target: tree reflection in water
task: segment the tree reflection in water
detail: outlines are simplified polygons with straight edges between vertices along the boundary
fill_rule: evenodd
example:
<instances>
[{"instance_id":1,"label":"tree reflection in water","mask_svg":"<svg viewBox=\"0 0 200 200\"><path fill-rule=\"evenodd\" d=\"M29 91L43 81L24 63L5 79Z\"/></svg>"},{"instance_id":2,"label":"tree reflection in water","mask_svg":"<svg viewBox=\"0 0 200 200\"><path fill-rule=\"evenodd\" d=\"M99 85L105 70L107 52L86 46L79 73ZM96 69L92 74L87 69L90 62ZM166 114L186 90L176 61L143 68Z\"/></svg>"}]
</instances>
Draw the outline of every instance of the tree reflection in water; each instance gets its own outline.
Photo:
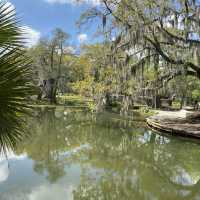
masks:
<instances>
[{"instance_id":1,"label":"tree reflection in water","mask_svg":"<svg viewBox=\"0 0 200 200\"><path fill-rule=\"evenodd\" d=\"M110 200L114 199L119 200L138 199L143 200L166 199L200 199L200 173L199 169L200 163L200 149L198 144L192 142L188 142L175 138L169 138L155 134L145 128L141 122L120 119L117 115L106 113L95 115L79 110L72 110L62 107L55 108L44 108L36 111L35 118L31 119L29 125L33 135L17 148L17 154L26 152L29 157L34 160L34 170L40 174L44 174L51 183L55 183L57 181L67 173L67 167L73 164L77 164L81 166L82 172L80 179L80 183L74 190L73 195L75 200L82 199L101 199Z\"/></svg>"}]
</instances>

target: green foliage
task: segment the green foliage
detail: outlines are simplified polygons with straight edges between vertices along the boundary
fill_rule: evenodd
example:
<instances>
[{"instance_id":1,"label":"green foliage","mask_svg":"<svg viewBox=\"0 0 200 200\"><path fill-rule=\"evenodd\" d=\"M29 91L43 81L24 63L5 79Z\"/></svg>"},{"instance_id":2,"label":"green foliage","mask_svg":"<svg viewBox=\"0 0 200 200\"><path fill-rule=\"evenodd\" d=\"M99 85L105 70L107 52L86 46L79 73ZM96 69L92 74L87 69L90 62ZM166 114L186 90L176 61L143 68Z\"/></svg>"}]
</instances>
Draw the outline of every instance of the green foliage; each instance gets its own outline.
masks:
<instances>
[{"instance_id":1,"label":"green foliage","mask_svg":"<svg viewBox=\"0 0 200 200\"><path fill-rule=\"evenodd\" d=\"M196 78L192 77L190 77L189 81L188 79L189 88L188 93L189 91L189 96L194 100L200 101L200 80Z\"/></svg>"},{"instance_id":2,"label":"green foliage","mask_svg":"<svg viewBox=\"0 0 200 200\"><path fill-rule=\"evenodd\" d=\"M31 57L33 61L32 65L32 69L34 73L33 80L34 78L35 85L39 86L38 98L39 100L44 99L48 100L52 105L57 103L56 95L60 93L64 93L66 90L66 83L68 76L66 76L67 66L71 64L71 63L66 62L65 56L66 57L71 54L67 48L68 44L69 35L57 27L52 33L49 38L42 38L35 46L28 50L27 55Z\"/></svg>"},{"instance_id":3,"label":"green foliage","mask_svg":"<svg viewBox=\"0 0 200 200\"><path fill-rule=\"evenodd\" d=\"M132 96L135 94L135 90L137 83L136 79L130 73L130 66L113 65L111 61L112 58L108 55L112 54L109 43L102 43L100 44L87 45L83 47L81 57L87 58L87 62L83 63L82 61L82 67L85 68L84 73L84 79L76 82L73 85L73 90L81 94L88 96L93 97L96 103L97 109L103 107L107 104L113 105L114 102L106 102L106 98L109 96L117 96L119 95ZM125 59L123 52L119 52L116 56L120 56Z\"/></svg>"},{"instance_id":4,"label":"green foliage","mask_svg":"<svg viewBox=\"0 0 200 200\"><path fill-rule=\"evenodd\" d=\"M200 80L195 77L189 76L182 76L174 78L172 81L170 81L168 85L167 90L168 90L172 91L170 92L176 94L177 99L181 99L183 97L191 104L193 104L195 100L199 101L200 99ZM178 105L174 107L178 108ZM180 103L181 102L177 103L180 104Z\"/></svg>"},{"instance_id":5,"label":"green foliage","mask_svg":"<svg viewBox=\"0 0 200 200\"><path fill-rule=\"evenodd\" d=\"M111 82L107 75L99 70L101 75L105 78L102 82L106 85L110 85L109 92L113 94L119 94L137 96L139 97L144 96L145 91L152 91L147 93L145 97L154 99L158 95L169 97L176 90L177 97L183 99L184 97L196 99L199 98L198 92L194 90L195 79L190 87L191 80L187 78L188 84L184 83L185 77L190 75L195 77L200 78L200 59L199 46L200 42L199 15L199 1L187 1L178 0L174 1L168 0L126 0L118 2L115 0L103 0L101 7L95 8L93 7L81 15L80 22L85 23L95 18L99 18L103 19L102 33L105 37L105 41L102 45L103 52L96 51L98 55L94 56L94 54L90 53L96 62L100 63L98 69L103 66L103 71L111 66L113 72ZM171 83L168 87L167 82L179 76L182 81L178 79L174 81L179 84L179 88L174 89ZM114 34L116 39L110 40ZM115 77L115 69L117 75Z\"/></svg>"},{"instance_id":6,"label":"green foliage","mask_svg":"<svg viewBox=\"0 0 200 200\"><path fill-rule=\"evenodd\" d=\"M129 0L121 1L116 3L116 0L105 0L98 9L94 7L82 15L80 21L85 22L96 17L100 17L103 24L103 29L101 33L106 37L103 42L90 45L82 45L80 56L70 55L65 53L61 56L57 49L62 50L69 36L59 29L56 29L50 39L47 38L40 41L29 53L34 56L34 65L35 70L38 75L38 82L44 79L52 78L56 79L57 93L64 93L66 92L88 97L93 98L96 106L106 107L105 104L113 106L112 97L119 99L119 95L123 99L121 105L125 113L135 101L140 101L152 106L157 106L154 100L158 97L169 98L175 94L178 99L182 101L185 98L192 100L199 98L198 87L193 78L185 78L189 75L200 78L200 69L199 67L200 55L198 47L200 43L199 39L198 8L198 2L176 0L178 1L164 0L155 1L153 0ZM187 79L187 84L183 81Z\"/></svg>"},{"instance_id":7,"label":"green foliage","mask_svg":"<svg viewBox=\"0 0 200 200\"><path fill-rule=\"evenodd\" d=\"M77 107L84 108L89 108L89 109L91 108L93 104L93 100L89 98L87 98L83 96L71 94L65 94L67 95L63 95L59 96L58 100L60 104L67 106Z\"/></svg>"},{"instance_id":8,"label":"green foliage","mask_svg":"<svg viewBox=\"0 0 200 200\"><path fill-rule=\"evenodd\" d=\"M199 100L200 98L200 90L198 89L196 89L192 91L192 98L197 99Z\"/></svg>"},{"instance_id":9,"label":"green foliage","mask_svg":"<svg viewBox=\"0 0 200 200\"><path fill-rule=\"evenodd\" d=\"M18 22L16 18L15 17L15 11L9 4L2 2L0 2L0 28L1 26L0 33L1 36L0 39L1 48L7 49L5 48L11 48L18 47L22 46L22 29L19 28Z\"/></svg>"},{"instance_id":10,"label":"green foliage","mask_svg":"<svg viewBox=\"0 0 200 200\"><path fill-rule=\"evenodd\" d=\"M22 31L15 17L15 11L10 11L10 6L4 3L0 3L0 151L6 151L7 148L13 148L19 140L23 139L24 133L23 129L24 121L22 116L27 113L28 109L28 97L35 92L30 81L31 78L29 60L25 57L23 48L22 35Z\"/></svg>"}]
</instances>

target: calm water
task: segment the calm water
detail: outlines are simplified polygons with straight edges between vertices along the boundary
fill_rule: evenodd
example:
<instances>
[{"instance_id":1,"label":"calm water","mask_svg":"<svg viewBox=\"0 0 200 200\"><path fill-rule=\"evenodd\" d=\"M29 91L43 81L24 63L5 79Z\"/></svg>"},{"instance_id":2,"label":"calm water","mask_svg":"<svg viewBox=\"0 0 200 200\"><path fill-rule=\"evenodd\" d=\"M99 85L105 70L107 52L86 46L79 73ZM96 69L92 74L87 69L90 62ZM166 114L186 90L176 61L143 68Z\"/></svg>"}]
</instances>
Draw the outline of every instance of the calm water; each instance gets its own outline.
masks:
<instances>
[{"instance_id":1,"label":"calm water","mask_svg":"<svg viewBox=\"0 0 200 200\"><path fill-rule=\"evenodd\" d=\"M143 127L141 123L121 120L119 116L107 113L107 114L92 115L88 113L77 110L69 110L61 107L54 109L48 109L44 108L35 112L35 117L28 122L32 136L18 146L15 152L10 152L8 156L8 161L3 157L0 158L0 200L97 200L176 200L183 199L200 200L200 145L193 142L188 142L175 138L168 138L154 134L149 130Z\"/></svg>"}]
</instances>

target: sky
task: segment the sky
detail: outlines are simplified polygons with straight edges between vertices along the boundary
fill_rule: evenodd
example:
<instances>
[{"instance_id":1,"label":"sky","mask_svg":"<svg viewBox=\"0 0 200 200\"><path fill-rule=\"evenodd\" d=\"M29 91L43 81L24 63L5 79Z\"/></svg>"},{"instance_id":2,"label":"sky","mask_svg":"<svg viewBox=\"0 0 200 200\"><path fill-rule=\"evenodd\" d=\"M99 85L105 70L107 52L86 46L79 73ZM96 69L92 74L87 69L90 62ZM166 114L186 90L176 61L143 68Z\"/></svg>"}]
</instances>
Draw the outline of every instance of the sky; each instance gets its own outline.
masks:
<instances>
[{"instance_id":1,"label":"sky","mask_svg":"<svg viewBox=\"0 0 200 200\"><path fill-rule=\"evenodd\" d=\"M71 46L79 46L83 43L92 43L99 39L94 39L94 33L98 24L94 24L88 28L82 28L81 30L76 26L76 22L77 22L82 12L83 12L87 9L92 6L98 6L99 3L98 0L82 0L82 3L77 4L76 0L8 0L16 9L17 14L21 21L21 23L27 31L28 37L28 46L32 46L37 43L40 38L48 36L52 31L52 30L56 28L60 28L71 35L69 42ZM0 0L1 2L6 0Z\"/></svg>"}]
</instances>

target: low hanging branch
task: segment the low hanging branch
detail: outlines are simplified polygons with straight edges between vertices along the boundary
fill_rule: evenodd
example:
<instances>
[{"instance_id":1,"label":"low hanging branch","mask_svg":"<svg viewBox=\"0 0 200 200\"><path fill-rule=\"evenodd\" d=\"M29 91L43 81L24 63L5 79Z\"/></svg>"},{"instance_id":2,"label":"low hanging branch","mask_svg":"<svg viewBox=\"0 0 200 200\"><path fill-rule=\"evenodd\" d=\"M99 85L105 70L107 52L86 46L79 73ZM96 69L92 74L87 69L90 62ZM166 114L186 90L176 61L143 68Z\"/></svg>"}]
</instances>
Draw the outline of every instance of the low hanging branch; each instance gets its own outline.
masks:
<instances>
[{"instance_id":1,"label":"low hanging branch","mask_svg":"<svg viewBox=\"0 0 200 200\"><path fill-rule=\"evenodd\" d=\"M142 0L140 2L136 0L130 1L122 1L117 3L113 0L114 1L103 0L105 7L112 16L116 21L120 22L120 26L128 27L127 32L123 37L124 44L119 45L119 42L117 48L126 49L126 48L133 49L135 48L137 52L138 46L145 45L143 49L145 51L145 47L147 42L150 49L157 52L165 62L167 62L176 66L180 66L189 68L195 71L194 75L200 78L200 67L196 65L191 61L178 58L176 55L188 53L190 54L193 50L188 48L192 48L200 46L200 39L193 37L188 37L189 33L198 34L198 26L196 26L199 20L197 13L198 9L198 4L194 2L193 5L187 1L179 1L180 6L179 11L174 4L169 4L165 1L160 1L158 2ZM132 41L127 35L133 35L134 32L140 34L139 38L135 36ZM124 15L119 14L118 10L125 10ZM147 8L149 9L149 13L153 13L153 15L148 15L148 12L143 12ZM154 9L158 9L159 6L161 9L156 12L151 11ZM185 33L187 33L185 37L181 35ZM169 25L173 21L173 25ZM113 7L110 5L116 5ZM171 45L171 48L167 47ZM143 61L142 57L141 64ZM150 5L148 7L145 5ZM131 43L133 45L131 48Z\"/></svg>"}]
</instances>

